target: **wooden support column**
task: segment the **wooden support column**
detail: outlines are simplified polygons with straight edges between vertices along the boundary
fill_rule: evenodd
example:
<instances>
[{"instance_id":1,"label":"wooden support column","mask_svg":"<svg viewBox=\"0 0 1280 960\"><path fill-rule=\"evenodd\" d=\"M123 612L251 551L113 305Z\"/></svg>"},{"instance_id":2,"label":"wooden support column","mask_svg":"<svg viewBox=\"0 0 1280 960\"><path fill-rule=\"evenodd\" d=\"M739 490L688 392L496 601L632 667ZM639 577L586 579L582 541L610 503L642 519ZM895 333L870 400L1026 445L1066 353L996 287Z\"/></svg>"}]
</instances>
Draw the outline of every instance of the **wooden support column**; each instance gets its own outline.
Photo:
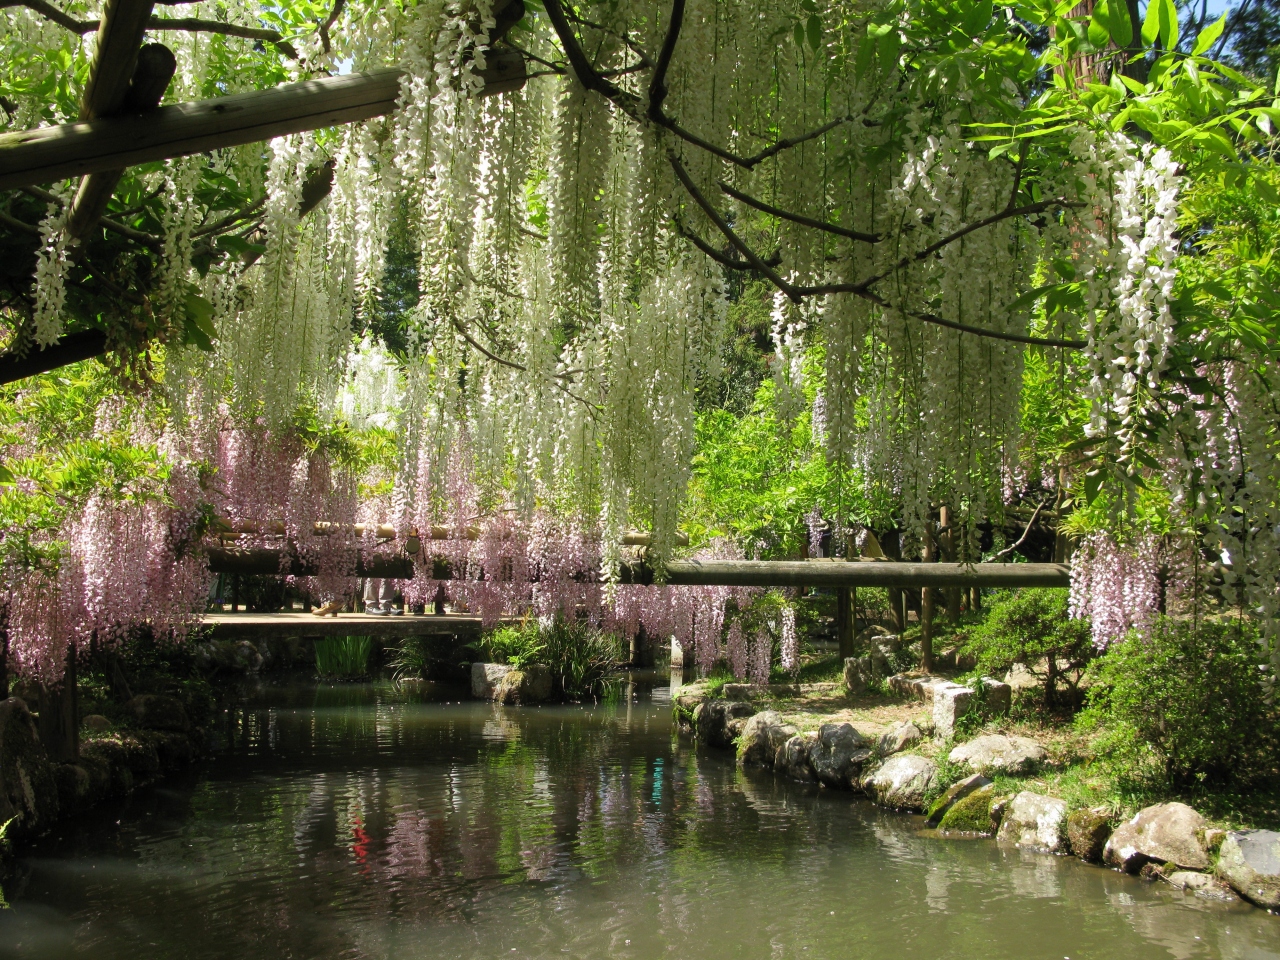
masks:
<instances>
[{"instance_id":1,"label":"wooden support column","mask_svg":"<svg viewBox=\"0 0 1280 960\"><path fill-rule=\"evenodd\" d=\"M79 758L78 741L79 720L77 696L76 651L69 643L65 672L62 680L58 685L42 687L40 694L40 707L38 721L38 730L41 741L51 761L55 763L73 763Z\"/></svg>"},{"instance_id":2,"label":"wooden support column","mask_svg":"<svg viewBox=\"0 0 1280 960\"><path fill-rule=\"evenodd\" d=\"M153 0L107 0L97 33L97 45L79 110L79 121L91 121L118 115L124 110L139 63L140 51L152 10ZM102 216L123 170L119 168L94 173L82 179L68 216L67 235L74 239L84 236ZM176 60L167 48L159 47L166 55L169 66L160 95L171 79ZM151 66L152 54L143 63L145 73ZM160 101L157 95L151 107Z\"/></svg>"},{"instance_id":3,"label":"wooden support column","mask_svg":"<svg viewBox=\"0 0 1280 960\"><path fill-rule=\"evenodd\" d=\"M942 560L951 563L956 561L956 556L954 532L952 526L954 518L948 505L943 505L940 509L940 551ZM947 616L953 624L959 622L961 601L961 592L959 588L948 588L945 592Z\"/></svg>"},{"instance_id":4,"label":"wooden support column","mask_svg":"<svg viewBox=\"0 0 1280 960\"><path fill-rule=\"evenodd\" d=\"M837 600L836 631L840 658L845 659L854 656L855 627L852 600L852 592L854 588L846 587L838 587L836 593Z\"/></svg>"},{"instance_id":5,"label":"wooden support column","mask_svg":"<svg viewBox=\"0 0 1280 960\"><path fill-rule=\"evenodd\" d=\"M144 113L157 107L176 69L176 58L168 48L160 44L148 44L135 54L136 69L119 106L112 104L91 116L80 116L83 121L105 116ZM67 224L68 235L73 238L85 236L97 225L104 214L125 168L117 169L92 173L83 178L72 202Z\"/></svg>"},{"instance_id":6,"label":"wooden support column","mask_svg":"<svg viewBox=\"0 0 1280 960\"><path fill-rule=\"evenodd\" d=\"M907 629L907 616L906 597L904 591L899 587L891 585L888 589L888 597L895 629L899 636ZM884 554L890 559L896 561L901 561L901 552L899 534L897 530L893 529L881 535L880 540Z\"/></svg>"},{"instance_id":7,"label":"wooden support column","mask_svg":"<svg viewBox=\"0 0 1280 960\"><path fill-rule=\"evenodd\" d=\"M932 671L933 664L932 635L934 608L934 588L926 585L922 588L921 607L921 669L927 673ZM934 560L933 531L929 530L926 534L923 550L923 559L926 564Z\"/></svg>"}]
</instances>

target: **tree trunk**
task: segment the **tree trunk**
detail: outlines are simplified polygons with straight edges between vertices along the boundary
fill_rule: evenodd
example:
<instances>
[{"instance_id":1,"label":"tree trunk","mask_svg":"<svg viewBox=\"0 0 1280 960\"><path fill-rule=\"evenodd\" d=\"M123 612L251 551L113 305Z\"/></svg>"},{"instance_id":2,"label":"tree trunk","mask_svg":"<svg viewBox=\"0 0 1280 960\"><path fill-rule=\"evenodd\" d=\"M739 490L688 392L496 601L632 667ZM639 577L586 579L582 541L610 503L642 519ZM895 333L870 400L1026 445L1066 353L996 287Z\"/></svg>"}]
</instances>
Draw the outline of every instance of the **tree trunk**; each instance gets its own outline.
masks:
<instances>
[{"instance_id":1,"label":"tree trunk","mask_svg":"<svg viewBox=\"0 0 1280 960\"><path fill-rule=\"evenodd\" d=\"M945 505L940 508L940 524L943 530L940 540L942 559L947 562L955 562L956 556L954 534L952 527L953 518L949 507ZM948 619L954 624L958 623L960 615L961 591L959 587L954 587L946 589L946 603Z\"/></svg>"},{"instance_id":2,"label":"tree trunk","mask_svg":"<svg viewBox=\"0 0 1280 960\"><path fill-rule=\"evenodd\" d=\"M896 633L901 636L907 628L907 609L905 592L899 587L888 587L888 597ZM901 559L900 539L897 529L891 529L878 537L885 555L892 560L897 561Z\"/></svg>"},{"instance_id":3,"label":"tree trunk","mask_svg":"<svg viewBox=\"0 0 1280 960\"><path fill-rule=\"evenodd\" d=\"M79 758L78 743L78 727L79 723L76 678L76 653L73 646L69 645L65 672L62 681L54 687L42 687L40 695L40 708L38 720L38 729L41 741L51 761L55 763L73 763Z\"/></svg>"},{"instance_id":4,"label":"tree trunk","mask_svg":"<svg viewBox=\"0 0 1280 960\"><path fill-rule=\"evenodd\" d=\"M854 656L854 640L855 628L851 596L852 588L846 587L841 587L836 590L837 600L836 631L840 657L843 660Z\"/></svg>"}]
</instances>

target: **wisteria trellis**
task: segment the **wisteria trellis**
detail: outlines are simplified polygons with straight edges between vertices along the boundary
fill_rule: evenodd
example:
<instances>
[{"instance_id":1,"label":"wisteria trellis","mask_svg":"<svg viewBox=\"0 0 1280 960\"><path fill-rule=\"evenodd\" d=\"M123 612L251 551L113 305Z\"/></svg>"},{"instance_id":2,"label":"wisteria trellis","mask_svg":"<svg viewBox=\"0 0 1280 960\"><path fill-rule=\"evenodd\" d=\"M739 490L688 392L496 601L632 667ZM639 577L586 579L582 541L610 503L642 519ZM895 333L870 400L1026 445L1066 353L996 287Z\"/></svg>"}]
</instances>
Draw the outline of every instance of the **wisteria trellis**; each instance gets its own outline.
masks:
<instances>
[{"instance_id":1,"label":"wisteria trellis","mask_svg":"<svg viewBox=\"0 0 1280 960\"><path fill-rule=\"evenodd\" d=\"M476 570L507 564L511 578L455 581L448 588L488 618L514 605L566 610L577 604L693 642L700 666L717 658L725 597L671 591L642 602L638 588L585 583L616 568L623 531L646 527L658 565L671 554L689 470L697 388L719 373L733 274L749 268L775 285L773 372L783 413L799 411L806 349L824 347L820 432L829 455L895 495L909 539L925 531L934 505L947 502L971 539L979 519L999 513L1015 473L1024 350L1083 348L1097 433L1115 436L1120 467L1137 464L1141 418L1170 403L1166 480L1228 558L1225 575L1269 621L1280 606L1273 391L1253 370L1209 370L1229 402L1199 413L1162 389L1161 374L1175 333L1169 307L1180 173L1169 154L1082 120L1071 136L996 155L974 143L973 126L1019 109L1029 95L1020 73L974 51L975 68L938 82L912 69L913 23L905 15L869 58L861 41L886 5L853 12L836 2L698 0L570 7L551 0L507 41L544 69L519 92L477 99L496 11L490 0L437 0L407 5L344 3L341 17L295 43L285 68L296 76L395 64L405 69L400 110L392 117L170 163L142 179L166 199L156 310L181 311L187 289L214 306L215 350L169 343L163 372L176 477L201 460L218 468L212 485L176 488L172 507L96 504L77 518L61 573L12 590L11 645L24 670L56 662L62 637L108 636L143 620L181 631L198 599L198 549L186 542L195 498L248 520L279 516L302 550L320 560L319 590L337 591L350 575L354 541L312 533L318 519L344 526L372 516L402 526L480 524L480 539L435 543L453 564ZM401 451L391 494L361 499L358 479L299 443L288 427L300 406L393 430ZM376 296L390 226L407 212L419 253L420 300L408 319L408 355L396 361L350 335ZM207 218L194 186L204 171L244 179L258 198L263 253L196 270L192 237ZM65 186L45 217L29 315L6 318L44 344L63 330ZM191 95L226 64L227 39L197 31L166 35L181 64L174 95ZM5 10L4 48L91 52L92 37L69 39L33 7ZM1085 278L1084 306L1053 331L1032 330L1028 293L1039 281ZM1100 539L1078 560L1077 610L1101 610L1099 565L1116 561ZM192 17L248 26L260 23L256 3L207 0L186 6ZM335 170L332 196L307 217L299 216L301 185L326 160ZM736 672L759 674L763 641L737 630L727 652ZM17 125L34 125L47 111L34 93L9 111ZM1095 615L1104 642L1129 623ZM794 659L794 623L783 629L783 658ZM437 587L425 577L407 591L426 600ZM96 2L72 2L68 13L96 15Z\"/></svg>"}]
</instances>

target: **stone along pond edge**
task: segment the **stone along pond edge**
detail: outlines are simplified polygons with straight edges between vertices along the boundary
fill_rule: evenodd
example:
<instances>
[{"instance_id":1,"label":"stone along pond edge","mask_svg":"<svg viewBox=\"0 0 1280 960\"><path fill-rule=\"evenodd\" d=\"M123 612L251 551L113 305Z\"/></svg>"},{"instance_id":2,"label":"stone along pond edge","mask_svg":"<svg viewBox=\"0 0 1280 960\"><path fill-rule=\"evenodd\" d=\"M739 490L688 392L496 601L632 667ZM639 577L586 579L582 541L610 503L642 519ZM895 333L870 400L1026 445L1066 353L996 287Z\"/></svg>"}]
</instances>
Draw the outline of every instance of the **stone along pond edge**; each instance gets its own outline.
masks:
<instances>
[{"instance_id":1,"label":"stone along pond edge","mask_svg":"<svg viewBox=\"0 0 1280 960\"><path fill-rule=\"evenodd\" d=\"M1029 738L990 733L957 745L947 760L972 772L931 800L939 774L938 763L910 750L924 744L933 724L902 721L877 738L866 737L849 722L823 723L817 730L802 733L786 712L759 708L749 700L718 698L696 684L675 691L672 710L679 731L706 747L735 751L740 767L772 770L775 775L830 789L861 793L880 807L923 815L940 836L993 837L998 842L1050 855L1071 855L1085 861L1167 884L1205 899L1236 903L1241 899L1275 914L1280 913L1280 831L1216 829L1192 807L1175 801L1142 808L1132 819L1113 827L1112 818L1101 808L1070 809L1065 800L1028 791L1000 794L986 774L1029 774L1048 759L1044 747Z\"/></svg>"}]
</instances>

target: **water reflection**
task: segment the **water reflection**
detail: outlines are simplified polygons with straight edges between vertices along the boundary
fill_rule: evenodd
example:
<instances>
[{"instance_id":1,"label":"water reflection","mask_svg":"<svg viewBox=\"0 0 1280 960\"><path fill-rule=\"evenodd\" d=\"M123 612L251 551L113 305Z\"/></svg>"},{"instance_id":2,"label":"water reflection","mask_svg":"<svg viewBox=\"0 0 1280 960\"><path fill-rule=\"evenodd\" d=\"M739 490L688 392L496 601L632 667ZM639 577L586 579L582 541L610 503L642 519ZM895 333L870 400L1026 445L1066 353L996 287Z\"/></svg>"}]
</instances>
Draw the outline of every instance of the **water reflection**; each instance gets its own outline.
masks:
<instances>
[{"instance_id":1,"label":"water reflection","mask_svg":"<svg viewBox=\"0 0 1280 960\"><path fill-rule=\"evenodd\" d=\"M504 708L466 702L424 702L423 697L371 685L279 689L223 718L227 750L189 785L156 790L46 843L20 863L5 888L15 908L0 915L0 955L20 957L475 957L481 956L632 957L1076 957L1080 956L1280 958L1280 920L1251 909L1179 902L1184 895L1063 859L919 835L919 823L835 793L738 772L727 754L699 754L672 738L669 706L642 695L610 707Z\"/></svg>"}]
</instances>

